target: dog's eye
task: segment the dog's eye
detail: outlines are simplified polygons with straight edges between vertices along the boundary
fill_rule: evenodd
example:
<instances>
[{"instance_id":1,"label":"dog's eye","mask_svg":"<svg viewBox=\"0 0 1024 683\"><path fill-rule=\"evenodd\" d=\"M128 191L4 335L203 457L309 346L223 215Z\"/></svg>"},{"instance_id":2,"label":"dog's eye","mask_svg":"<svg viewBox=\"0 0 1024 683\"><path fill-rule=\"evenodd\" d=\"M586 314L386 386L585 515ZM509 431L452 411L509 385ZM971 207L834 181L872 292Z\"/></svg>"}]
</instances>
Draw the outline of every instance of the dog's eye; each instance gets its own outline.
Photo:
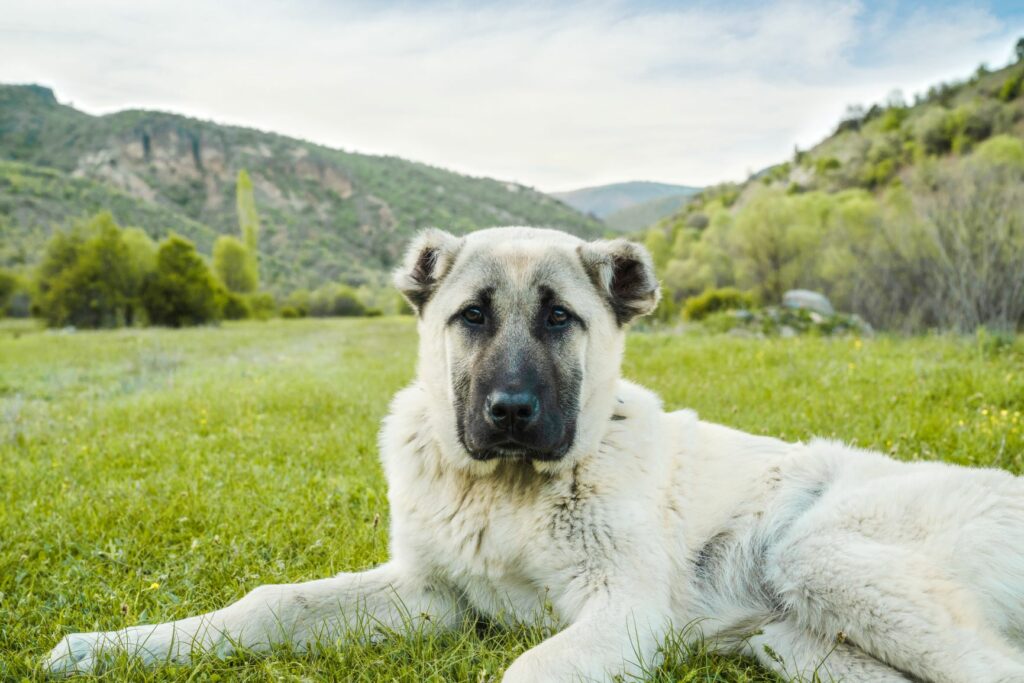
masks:
<instances>
[{"instance_id":1,"label":"dog's eye","mask_svg":"<svg viewBox=\"0 0 1024 683\"><path fill-rule=\"evenodd\" d=\"M481 308L477 306L471 306L462 311L462 317L466 322L472 325L482 325L485 321L485 316Z\"/></svg>"},{"instance_id":2,"label":"dog's eye","mask_svg":"<svg viewBox=\"0 0 1024 683\"><path fill-rule=\"evenodd\" d=\"M571 317L568 311L564 308L555 305L550 311L547 320L548 327L558 328L566 326L570 320Z\"/></svg>"}]
</instances>

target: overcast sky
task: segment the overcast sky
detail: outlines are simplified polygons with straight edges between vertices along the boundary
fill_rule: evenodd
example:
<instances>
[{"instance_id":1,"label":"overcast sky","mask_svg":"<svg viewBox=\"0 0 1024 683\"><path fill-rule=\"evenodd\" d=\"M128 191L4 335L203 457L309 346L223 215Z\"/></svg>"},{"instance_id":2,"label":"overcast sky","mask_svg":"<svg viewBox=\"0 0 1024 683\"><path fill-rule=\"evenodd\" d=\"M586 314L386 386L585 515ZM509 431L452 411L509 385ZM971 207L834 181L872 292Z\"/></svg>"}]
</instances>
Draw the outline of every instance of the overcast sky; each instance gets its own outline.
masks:
<instances>
[{"instance_id":1,"label":"overcast sky","mask_svg":"<svg viewBox=\"0 0 1024 683\"><path fill-rule=\"evenodd\" d=\"M896 88L909 96L940 80L968 76L980 62L999 67L1009 60L1015 40L1024 33L1024 3L881 3L840 1L706 2L489 3L276 1L90 0L0 0L0 82L37 82L54 88L59 99L95 115L133 107L160 109L278 132L353 151L398 155L468 173L518 181L548 191L633 179L701 185L735 179L791 156L794 145L809 146L830 132L848 104L880 101Z\"/></svg>"}]
</instances>

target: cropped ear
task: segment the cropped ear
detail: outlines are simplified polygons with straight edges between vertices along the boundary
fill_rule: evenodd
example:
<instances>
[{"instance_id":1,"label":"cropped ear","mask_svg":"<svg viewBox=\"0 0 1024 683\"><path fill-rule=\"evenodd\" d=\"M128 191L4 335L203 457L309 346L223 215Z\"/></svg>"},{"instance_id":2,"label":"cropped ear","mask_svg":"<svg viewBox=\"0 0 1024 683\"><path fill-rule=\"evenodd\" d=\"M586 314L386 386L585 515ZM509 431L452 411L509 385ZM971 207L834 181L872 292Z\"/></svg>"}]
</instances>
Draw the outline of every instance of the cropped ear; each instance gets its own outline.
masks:
<instances>
[{"instance_id":1,"label":"cropped ear","mask_svg":"<svg viewBox=\"0 0 1024 683\"><path fill-rule=\"evenodd\" d=\"M412 240L401 265L393 272L393 283L420 315L442 279L447 274L463 244L463 240L441 230L432 228L422 231Z\"/></svg>"},{"instance_id":2,"label":"cropped ear","mask_svg":"<svg viewBox=\"0 0 1024 683\"><path fill-rule=\"evenodd\" d=\"M601 240L582 244L578 249L583 266L598 290L606 299L620 326L653 311L659 300L660 292L651 257L642 245L621 238L613 240Z\"/></svg>"}]
</instances>

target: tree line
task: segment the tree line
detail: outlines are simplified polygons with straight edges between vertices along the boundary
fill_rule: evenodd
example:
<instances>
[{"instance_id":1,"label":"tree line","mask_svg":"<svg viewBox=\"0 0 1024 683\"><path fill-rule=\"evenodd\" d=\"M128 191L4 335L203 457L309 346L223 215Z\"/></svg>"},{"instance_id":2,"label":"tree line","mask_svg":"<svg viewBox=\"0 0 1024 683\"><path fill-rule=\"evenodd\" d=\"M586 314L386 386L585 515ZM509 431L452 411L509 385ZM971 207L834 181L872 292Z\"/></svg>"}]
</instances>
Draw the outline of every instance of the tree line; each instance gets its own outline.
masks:
<instances>
[{"instance_id":1,"label":"tree line","mask_svg":"<svg viewBox=\"0 0 1024 683\"><path fill-rule=\"evenodd\" d=\"M312 292L298 291L280 305L269 292L260 291L259 235L260 221L254 200L251 180L245 171L240 171L235 192L241 238L222 234L214 243L211 264L198 252L193 242L173 232L156 244L143 229L119 226L110 212L103 212L55 233L48 242L38 266L26 276L0 269L0 313L39 316L51 327L103 328L139 325L178 327L249 318L321 316L356 316L376 314L351 287L331 282Z\"/></svg>"},{"instance_id":2,"label":"tree line","mask_svg":"<svg viewBox=\"0 0 1024 683\"><path fill-rule=\"evenodd\" d=\"M839 309L858 314L876 327L911 332L933 329L972 331L980 326L1009 331L1024 328L1024 140L1000 134L979 144L967 155L923 159L877 191L855 187L832 192L821 190L795 192L789 188L756 183L741 194L728 186L704 193L684 216L652 228L644 235L661 277L665 295L655 315L668 323L683 318L687 301L710 290L735 287L762 304L778 304L787 290L801 288L823 291Z\"/></svg>"}]
</instances>

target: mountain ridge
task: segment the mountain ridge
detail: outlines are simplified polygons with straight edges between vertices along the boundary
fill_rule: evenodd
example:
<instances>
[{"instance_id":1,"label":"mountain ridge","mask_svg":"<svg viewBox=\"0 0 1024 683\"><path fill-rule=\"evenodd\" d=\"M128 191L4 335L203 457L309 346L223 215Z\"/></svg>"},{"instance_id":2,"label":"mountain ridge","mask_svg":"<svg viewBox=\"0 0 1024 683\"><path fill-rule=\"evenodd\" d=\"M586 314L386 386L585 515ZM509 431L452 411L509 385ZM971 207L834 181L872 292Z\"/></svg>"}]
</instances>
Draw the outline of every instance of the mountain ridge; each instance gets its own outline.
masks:
<instances>
[{"instance_id":1,"label":"mountain ridge","mask_svg":"<svg viewBox=\"0 0 1024 683\"><path fill-rule=\"evenodd\" d=\"M646 203L669 197L685 197L697 193L701 188L690 186L648 181L626 181L617 183L585 187L569 191L550 193L555 197L582 212L604 219L618 212Z\"/></svg>"},{"instance_id":2,"label":"mountain ridge","mask_svg":"<svg viewBox=\"0 0 1024 683\"><path fill-rule=\"evenodd\" d=\"M601 235L603 224L532 188L512 182L468 176L397 157L360 154L274 133L153 110L132 109L94 116L59 102L53 90L41 85L0 85L0 160L33 166L29 174L52 185L84 179L173 213L205 252L206 242L194 224L209 226L214 235L238 232L234 206L235 181L240 170L247 169L252 179L263 225L260 251L267 264L264 274L272 289L279 292L339 280L354 284L379 284L399 257L407 239L419 228L438 226L459 234L478 228L504 224L531 224L560 228L587 238ZM18 183L8 178L0 218L11 224L0 235L50 235L55 225L39 221L18 197ZM71 196L51 218L76 219L73 195L87 189L81 183L66 190ZM166 225L139 225L156 238L167 233ZM25 174L27 168L4 166L4 173ZM46 197L35 194L36 209ZM128 214L145 215L137 206Z\"/></svg>"}]
</instances>

